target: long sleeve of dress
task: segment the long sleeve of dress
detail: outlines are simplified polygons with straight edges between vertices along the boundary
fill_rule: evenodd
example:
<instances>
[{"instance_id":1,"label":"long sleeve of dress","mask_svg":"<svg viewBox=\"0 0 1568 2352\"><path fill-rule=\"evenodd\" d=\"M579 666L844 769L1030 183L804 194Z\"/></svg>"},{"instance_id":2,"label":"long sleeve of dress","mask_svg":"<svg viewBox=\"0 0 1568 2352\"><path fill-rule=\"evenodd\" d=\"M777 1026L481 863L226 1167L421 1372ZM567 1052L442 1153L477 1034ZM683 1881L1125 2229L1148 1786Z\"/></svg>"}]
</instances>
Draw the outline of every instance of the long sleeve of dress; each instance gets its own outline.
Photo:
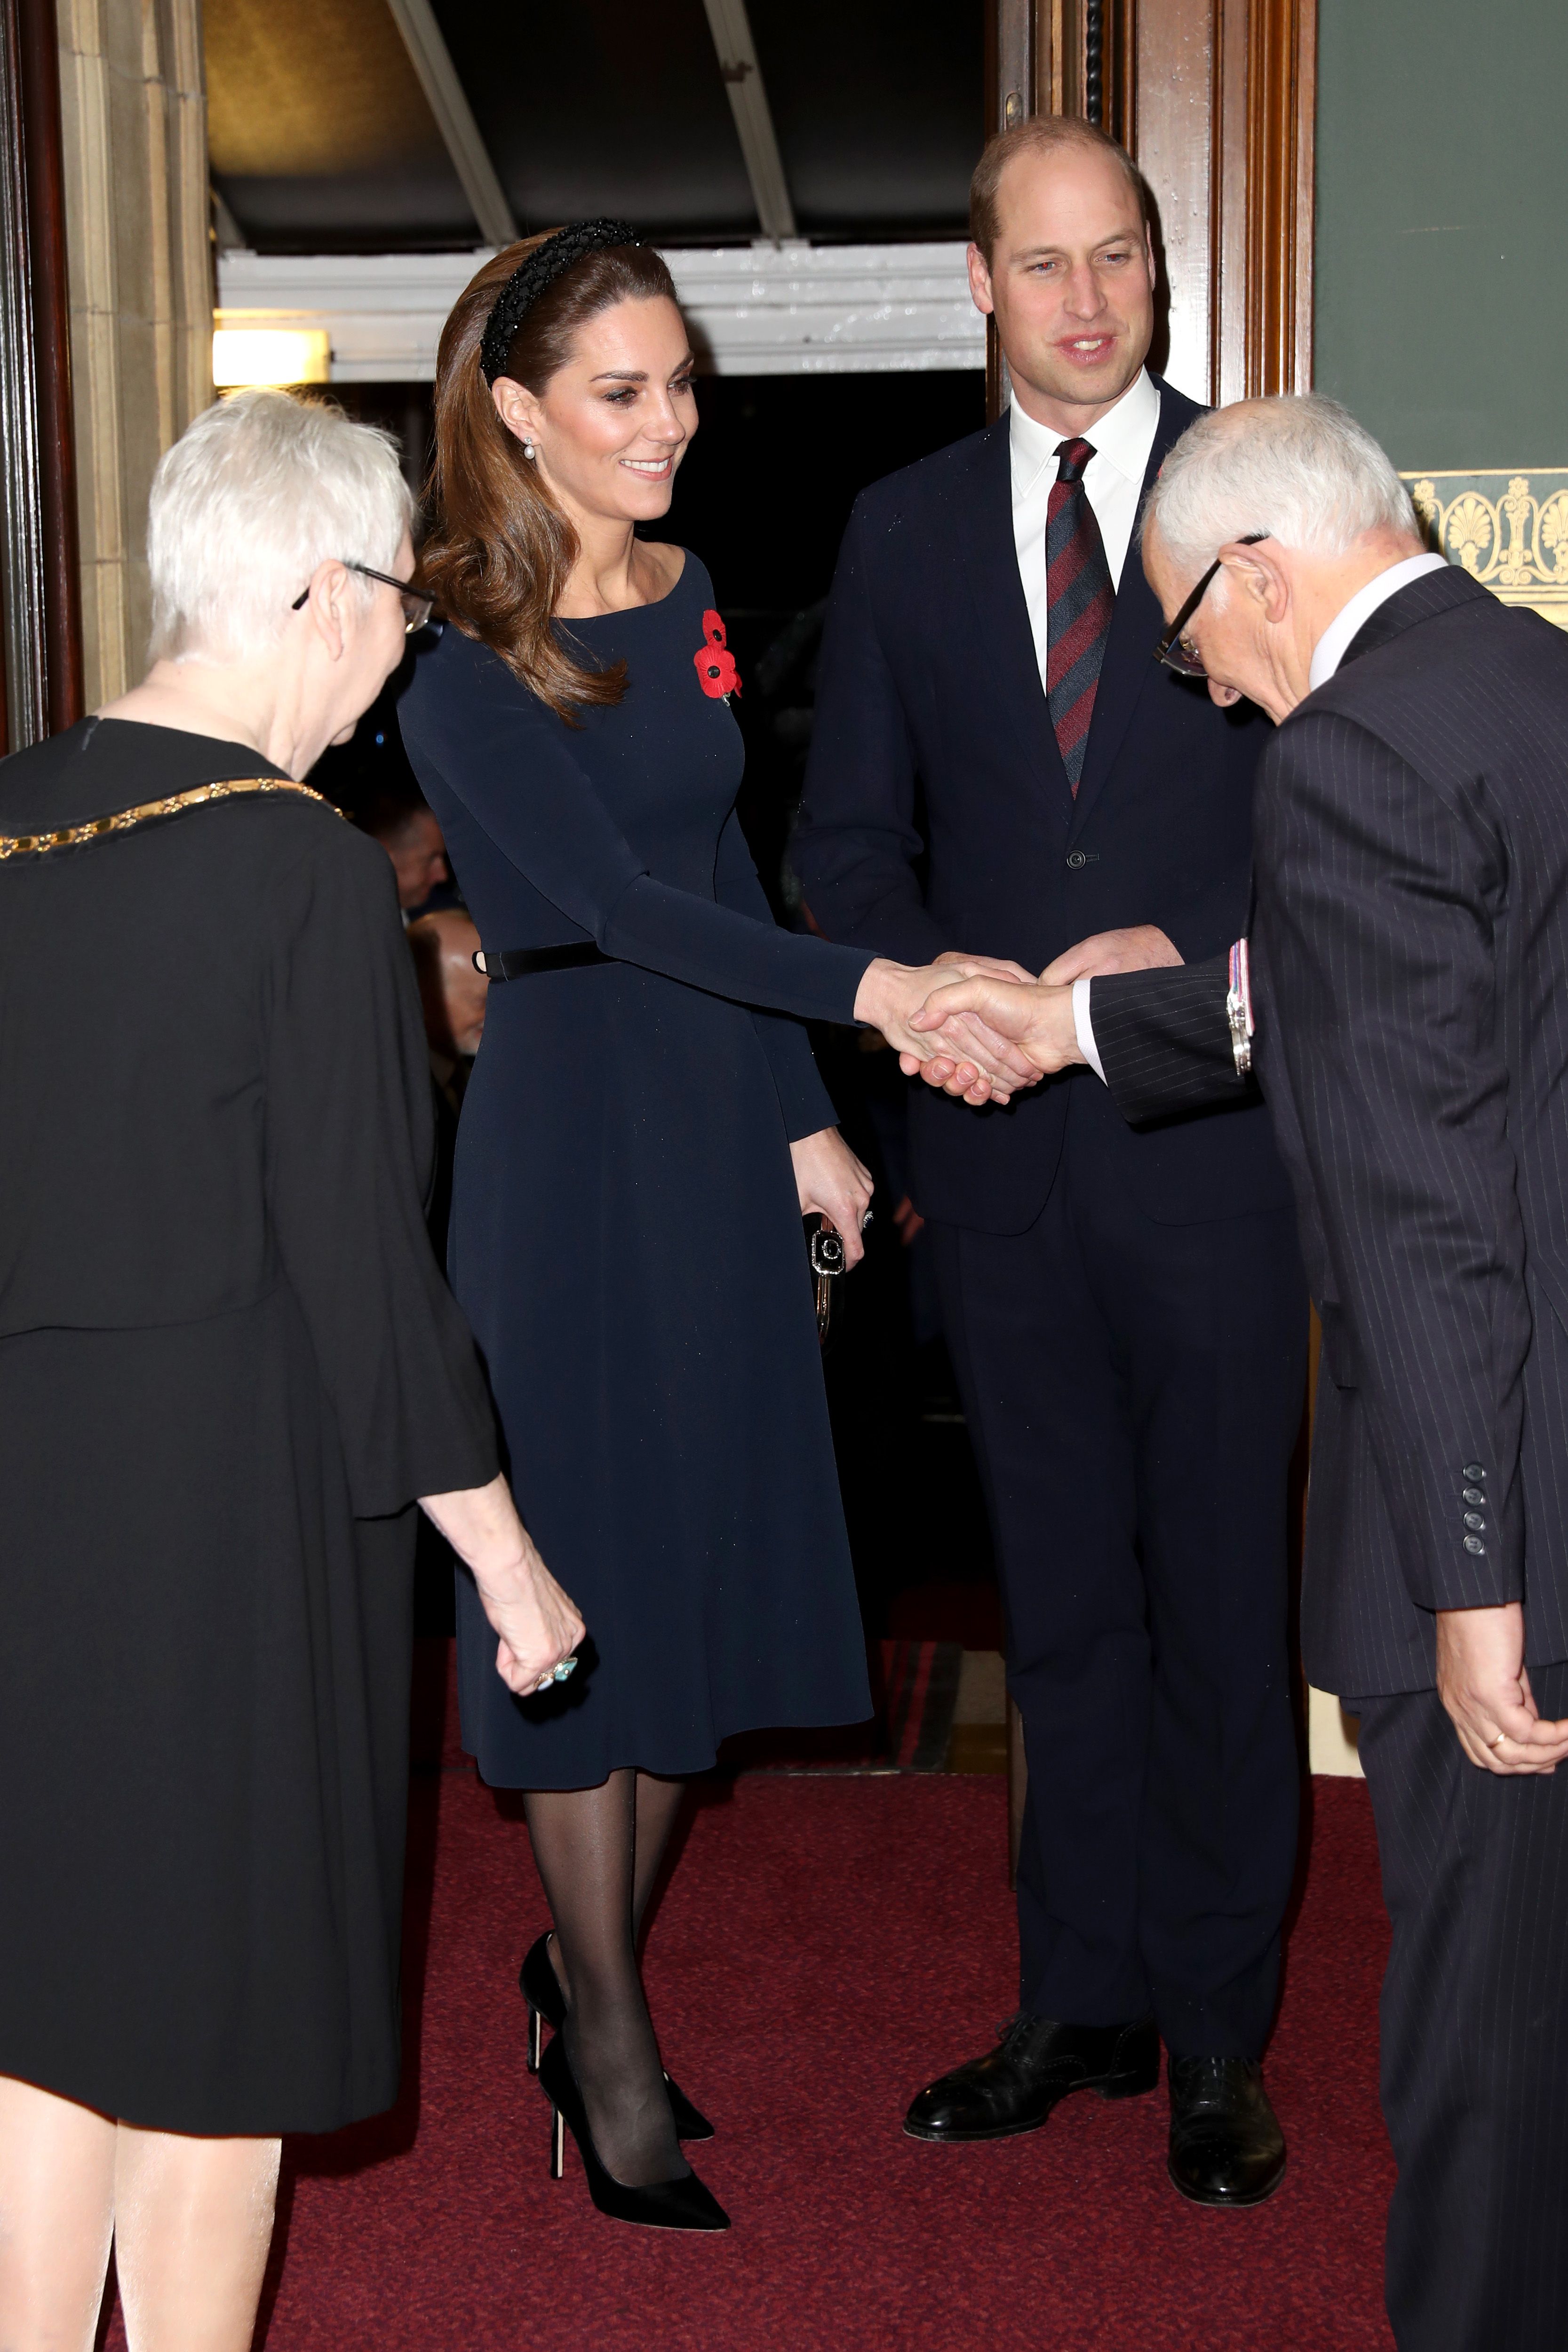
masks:
<instances>
[{"instance_id":1,"label":"long sleeve of dress","mask_svg":"<svg viewBox=\"0 0 1568 2352\"><path fill-rule=\"evenodd\" d=\"M486 1485L499 1470L493 1421L473 1339L437 1269L422 1215L433 1142L427 1061L412 971L384 854L345 827L322 825L322 841L280 876L268 913L270 954L265 984L267 1203L282 1271L301 1308L340 1433L355 1516L374 1518L396 1512L420 1496Z\"/></svg>"},{"instance_id":2,"label":"long sleeve of dress","mask_svg":"<svg viewBox=\"0 0 1568 2352\"><path fill-rule=\"evenodd\" d=\"M790 1015L756 1010L752 1013L778 1091L789 1140L793 1142L837 1124L837 1111L818 1071L807 1034L799 1021ZM732 813L721 837L716 862L715 887L720 902L759 921L771 923L774 920L737 815Z\"/></svg>"},{"instance_id":3,"label":"long sleeve of dress","mask_svg":"<svg viewBox=\"0 0 1568 2352\"><path fill-rule=\"evenodd\" d=\"M497 663L459 709L421 710L416 741L447 786L533 887L609 955L747 1004L812 1018L851 1023L856 992L872 954L788 932L700 895L655 879L605 806L557 719Z\"/></svg>"}]
</instances>

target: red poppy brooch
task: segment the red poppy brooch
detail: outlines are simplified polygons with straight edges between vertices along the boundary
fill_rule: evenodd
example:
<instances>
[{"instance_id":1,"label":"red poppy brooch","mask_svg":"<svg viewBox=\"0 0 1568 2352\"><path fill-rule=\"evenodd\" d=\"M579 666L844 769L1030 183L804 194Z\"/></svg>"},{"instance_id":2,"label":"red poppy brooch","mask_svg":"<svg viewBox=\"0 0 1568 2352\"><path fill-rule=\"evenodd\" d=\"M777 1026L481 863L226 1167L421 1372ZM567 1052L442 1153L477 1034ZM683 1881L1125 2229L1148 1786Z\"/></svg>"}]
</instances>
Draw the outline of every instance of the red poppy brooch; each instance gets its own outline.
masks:
<instances>
[{"instance_id":1,"label":"red poppy brooch","mask_svg":"<svg viewBox=\"0 0 1568 2352\"><path fill-rule=\"evenodd\" d=\"M742 692L741 683L734 657L727 646L725 624L717 610L708 609L703 614L704 645L693 656L702 691L710 698L725 698Z\"/></svg>"}]
</instances>

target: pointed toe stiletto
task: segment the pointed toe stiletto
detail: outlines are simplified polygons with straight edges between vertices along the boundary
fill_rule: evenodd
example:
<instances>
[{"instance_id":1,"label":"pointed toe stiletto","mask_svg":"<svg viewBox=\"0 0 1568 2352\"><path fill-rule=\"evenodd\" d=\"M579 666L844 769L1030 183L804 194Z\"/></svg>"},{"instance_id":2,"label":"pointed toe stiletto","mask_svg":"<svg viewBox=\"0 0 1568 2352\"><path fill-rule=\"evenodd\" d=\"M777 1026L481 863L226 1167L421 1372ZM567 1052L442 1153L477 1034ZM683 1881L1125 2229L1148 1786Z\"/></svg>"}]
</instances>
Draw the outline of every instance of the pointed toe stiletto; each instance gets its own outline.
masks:
<instances>
[{"instance_id":1,"label":"pointed toe stiletto","mask_svg":"<svg viewBox=\"0 0 1568 2352\"><path fill-rule=\"evenodd\" d=\"M530 1948L520 1969L519 1985L529 2010L528 2067L532 2074L540 2073L543 2026L546 2022L556 2034L561 2032L566 2013L564 1998L549 1953L551 1933L544 1934ZM698 2141L713 2138L716 2129L688 2099L667 2072L665 2079L678 2139Z\"/></svg>"},{"instance_id":2,"label":"pointed toe stiletto","mask_svg":"<svg viewBox=\"0 0 1568 2352\"><path fill-rule=\"evenodd\" d=\"M729 2216L693 2172L671 2180L637 2187L619 2183L605 2170L595 2147L583 2097L570 2066L563 2040L557 2036L543 2053L537 2073L552 2107L551 2178L560 2179L564 2168L564 2131L570 2129L581 2154L593 2203L606 2217L647 2228L712 2232L729 2230Z\"/></svg>"}]
</instances>

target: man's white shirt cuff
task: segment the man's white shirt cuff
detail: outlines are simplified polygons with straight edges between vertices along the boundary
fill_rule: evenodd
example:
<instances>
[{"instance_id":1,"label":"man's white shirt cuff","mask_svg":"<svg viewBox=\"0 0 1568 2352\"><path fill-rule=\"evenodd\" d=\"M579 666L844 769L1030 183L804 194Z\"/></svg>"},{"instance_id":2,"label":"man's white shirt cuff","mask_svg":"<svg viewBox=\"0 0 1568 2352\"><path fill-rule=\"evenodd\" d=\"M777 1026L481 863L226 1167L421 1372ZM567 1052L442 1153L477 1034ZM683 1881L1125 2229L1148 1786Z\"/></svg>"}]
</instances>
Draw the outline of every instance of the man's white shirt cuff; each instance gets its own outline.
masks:
<instances>
[{"instance_id":1,"label":"man's white shirt cuff","mask_svg":"<svg viewBox=\"0 0 1568 2352\"><path fill-rule=\"evenodd\" d=\"M1087 1063L1102 1083L1106 1083L1104 1071L1093 1032L1090 1006L1091 977L1080 977L1072 983L1072 1008L1077 1044Z\"/></svg>"}]
</instances>

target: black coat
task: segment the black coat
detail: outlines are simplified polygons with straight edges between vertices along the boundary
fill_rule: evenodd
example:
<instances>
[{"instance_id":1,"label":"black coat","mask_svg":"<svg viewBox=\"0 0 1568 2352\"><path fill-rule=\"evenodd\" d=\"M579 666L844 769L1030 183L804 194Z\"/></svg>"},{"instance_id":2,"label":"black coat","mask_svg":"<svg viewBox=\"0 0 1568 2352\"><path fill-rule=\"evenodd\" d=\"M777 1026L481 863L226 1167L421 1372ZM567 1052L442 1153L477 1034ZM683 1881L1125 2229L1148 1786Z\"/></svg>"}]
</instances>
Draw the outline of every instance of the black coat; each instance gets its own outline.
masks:
<instances>
[{"instance_id":1,"label":"black coat","mask_svg":"<svg viewBox=\"0 0 1568 2352\"><path fill-rule=\"evenodd\" d=\"M496 1438L474 1345L433 1261L420 1204L431 1147L428 1068L412 971L385 855L322 804L286 794L214 803L112 837L0 863L0 2070L142 2125L198 2135L329 2129L388 2105L395 2095L415 1497L488 1483L497 1471ZM94 719L0 765L0 835L60 828L217 780L277 773L241 745L139 724Z\"/></svg>"},{"instance_id":2,"label":"black coat","mask_svg":"<svg viewBox=\"0 0 1568 2352\"><path fill-rule=\"evenodd\" d=\"M1250 704L1229 714L1151 658L1163 622L1133 546L1121 576L1079 796L1073 800L1049 719L1013 538L1008 420L872 486L857 502L839 558L824 645L811 759L794 856L812 917L825 935L916 964L954 947L1015 958L1033 971L1090 932L1144 921L1160 925L1189 961L1222 950L1245 926L1249 897L1252 780L1268 724ZM920 1087L911 1105L912 1195L925 1215L994 1233L1022 1232L1037 1218L1056 1176L1070 1093L1081 1072L983 1112ZM1244 1102L1227 1114L1146 1136L1125 1135L1125 1184L1148 1213L1174 1223L1280 1205L1289 1198L1261 1109ZM1164 383L1147 480L1198 408Z\"/></svg>"},{"instance_id":3,"label":"black coat","mask_svg":"<svg viewBox=\"0 0 1568 2352\"><path fill-rule=\"evenodd\" d=\"M1311 1473L1302 1635L1309 1672L1320 1685L1355 1696L1432 1686L1435 1610L1524 1600L1531 1663L1568 1659L1568 638L1535 614L1506 609L1461 570L1417 579L1371 616L1333 678L1307 698L1279 730L1259 772L1253 961L1259 1075L1298 1198L1306 1264L1325 1333ZM1224 976L1213 967L1207 1019L1194 1002L1197 974L1132 974L1094 984L1096 1036L1121 1108L1138 1116L1174 1107L1226 1085L1218 1054Z\"/></svg>"}]
</instances>

